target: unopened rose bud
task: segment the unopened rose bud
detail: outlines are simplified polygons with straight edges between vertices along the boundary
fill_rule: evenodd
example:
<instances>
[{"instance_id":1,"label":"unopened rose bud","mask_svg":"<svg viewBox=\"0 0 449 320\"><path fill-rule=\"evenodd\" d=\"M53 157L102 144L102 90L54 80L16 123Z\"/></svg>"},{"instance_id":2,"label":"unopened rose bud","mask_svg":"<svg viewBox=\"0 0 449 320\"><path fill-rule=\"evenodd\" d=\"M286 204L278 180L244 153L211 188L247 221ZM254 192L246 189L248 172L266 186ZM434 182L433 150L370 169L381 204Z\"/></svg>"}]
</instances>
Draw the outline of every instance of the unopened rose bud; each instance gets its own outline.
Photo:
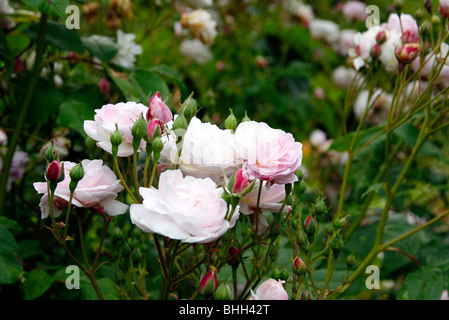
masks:
<instances>
[{"instance_id":1,"label":"unopened rose bud","mask_svg":"<svg viewBox=\"0 0 449 320\"><path fill-rule=\"evenodd\" d=\"M99 81L97 85L99 90L102 94L107 94L109 93L111 88L110 85L110 84L106 78L102 77Z\"/></svg>"},{"instance_id":2,"label":"unopened rose bud","mask_svg":"<svg viewBox=\"0 0 449 320\"><path fill-rule=\"evenodd\" d=\"M234 110L230 109L230 114L225 120L225 128L231 130L235 130L237 126L237 120L233 113L233 111Z\"/></svg>"},{"instance_id":3,"label":"unopened rose bud","mask_svg":"<svg viewBox=\"0 0 449 320\"><path fill-rule=\"evenodd\" d=\"M439 25L441 22L441 20L439 16L434 14L434 16L433 14L430 20L433 25Z\"/></svg>"},{"instance_id":4,"label":"unopened rose bud","mask_svg":"<svg viewBox=\"0 0 449 320\"><path fill-rule=\"evenodd\" d=\"M377 59L379 56L380 58L381 52L381 48L379 44L377 43L375 44L374 44L372 49L371 50L370 54L372 58Z\"/></svg>"},{"instance_id":5,"label":"unopened rose bud","mask_svg":"<svg viewBox=\"0 0 449 320\"><path fill-rule=\"evenodd\" d=\"M123 136L121 132L118 130L118 126L116 124L116 130L111 134L110 141L112 146L111 150L113 155L116 156L118 152L118 148L120 144L121 144L123 140Z\"/></svg>"},{"instance_id":6,"label":"unopened rose bud","mask_svg":"<svg viewBox=\"0 0 449 320\"><path fill-rule=\"evenodd\" d=\"M304 274L307 270L307 267L304 261L298 256L295 258L294 258L292 262L293 266L293 270L295 273L296 274L300 276Z\"/></svg>"},{"instance_id":7,"label":"unopened rose bud","mask_svg":"<svg viewBox=\"0 0 449 320\"><path fill-rule=\"evenodd\" d=\"M262 56L261 57L260 55L256 57L256 63L259 68L266 68L268 66L268 62L266 58Z\"/></svg>"},{"instance_id":8,"label":"unopened rose bud","mask_svg":"<svg viewBox=\"0 0 449 320\"><path fill-rule=\"evenodd\" d=\"M248 116L246 110L245 113L244 111L245 115L242 119L241 122L251 121L251 120Z\"/></svg>"},{"instance_id":9,"label":"unopened rose bud","mask_svg":"<svg viewBox=\"0 0 449 320\"><path fill-rule=\"evenodd\" d=\"M344 246L344 242L340 234L337 233L334 237L330 242L330 246L335 256L339 256L338 255L343 248Z\"/></svg>"},{"instance_id":10,"label":"unopened rose bud","mask_svg":"<svg viewBox=\"0 0 449 320\"><path fill-rule=\"evenodd\" d=\"M44 156L48 162L51 162L59 158L59 152L57 147L55 146L54 141L53 139L51 142L51 145L45 150L44 151Z\"/></svg>"},{"instance_id":11,"label":"unopened rose bud","mask_svg":"<svg viewBox=\"0 0 449 320\"><path fill-rule=\"evenodd\" d=\"M196 115L197 111L197 105L196 101L192 98L193 94L193 92L189 97L183 104L181 107L183 114L188 122Z\"/></svg>"},{"instance_id":12,"label":"unopened rose bud","mask_svg":"<svg viewBox=\"0 0 449 320\"><path fill-rule=\"evenodd\" d=\"M163 134L162 127L160 121L156 118L150 121L147 128L147 132L149 141L151 141L157 136L159 136Z\"/></svg>"},{"instance_id":13,"label":"unopened rose bud","mask_svg":"<svg viewBox=\"0 0 449 320\"><path fill-rule=\"evenodd\" d=\"M316 232L317 228L317 223L314 217L310 215L309 215L304 222L304 228L305 232L309 235L313 235Z\"/></svg>"},{"instance_id":14,"label":"unopened rose bud","mask_svg":"<svg viewBox=\"0 0 449 320\"><path fill-rule=\"evenodd\" d=\"M300 300L312 300L311 294L307 291L304 291L301 295Z\"/></svg>"},{"instance_id":15,"label":"unopened rose bud","mask_svg":"<svg viewBox=\"0 0 449 320\"><path fill-rule=\"evenodd\" d=\"M346 257L346 262L348 270L349 269L353 268L356 264L357 263L357 259L355 255L354 254L350 254L350 255Z\"/></svg>"},{"instance_id":16,"label":"unopened rose bud","mask_svg":"<svg viewBox=\"0 0 449 320\"><path fill-rule=\"evenodd\" d=\"M167 123L173 119L173 115L171 111L167 105L163 102L159 92L157 92L150 98L149 103L149 107L146 116L146 120L149 121L154 118L158 118L161 122L162 124L166 124Z\"/></svg>"},{"instance_id":17,"label":"unopened rose bud","mask_svg":"<svg viewBox=\"0 0 449 320\"><path fill-rule=\"evenodd\" d=\"M47 168L46 175L47 179L52 182L56 182L60 179L62 172L61 168L61 164L60 162L55 160L50 163Z\"/></svg>"},{"instance_id":18,"label":"unopened rose bud","mask_svg":"<svg viewBox=\"0 0 449 320\"><path fill-rule=\"evenodd\" d=\"M230 259L228 263L231 265L238 265L239 261L240 254L240 250L233 246L231 246L228 251L228 252Z\"/></svg>"},{"instance_id":19,"label":"unopened rose bud","mask_svg":"<svg viewBox=\"0 0 449 320\"><path fill-rule=\"evenodd\" d=\"M440 0L440 5L439 7L441 15L446 18L449 19L449 1L445 0L446 1L442 1Z\"/></svg>"},{"instance_id":20,"label":"unopened rose bud","mask_svg":"<svg viewBox=\"0 0 449 320\"><path fill-rule=\"evenodd\" d=\"M430 14L431 12L432 14L432 7L433 5L432 0L425 0L424 5L424 6Z\"/></svg>"},{"instance_id":21,"label":"unopened rose bud","mask_svg":"<svg viewBox=\"0 0 449 320\"><path fill-rule=\"evenodd\" d=\"M325 202L324 198L321 196L320 195L315 203L314 209L317 216L319 217L327 213L328 209Z\"/></svg>"},{"instance_id":22,"label":"unopened rose bud","mask_svg":"<svg viewBox=\"0 0 449 320\"><path fill-rule=\"evenodd\" d=\"M378 32L376 36L376 41L378 45L381 45L387 41L387 37L386 32L382 30L383 31Z\"/></svg>"},{"instance_id":23,"label":"unopened rose bud","mask_svg":"<svg viewBox=\"0 0 449 320\"><path fill-rule=\"evenodd\" d=\"M216 291L215 290L214 300L230 300L232 295L231 287L227 284L225 283L221 283L218 287Z\"/></svg>"},{"instance_id":24,"label":"unopened rose bud","mask_svg":"<svg viewBox=\"0 0 449 320\"><path fill-rule=\"evenodd\" d=\"M238 171L237 172L235 176L235 183L232 192L234 194L238 194L242 193L247 189L250 184L251 183L249 174L245 167L243 168Z\"/></svg>"},{"instance_id":25,"label":"unopened rose bud","mask_svg":"<svg viewBox=\"0 0 449 320\"><path fill-rule=\"evenodd\" d=\"M143 138L147 136L148 132L148 130L146 122L144 118L140 117L133 125L131 129L132 137L133 135L133 140L132 144L135 151L140 147L141 141Z\"/></svg>"},{"instance_id":26,"label":"unopened rose bud","mask_svg":"<svg viewBox=\"0 0 449 320\"><path fill-rule=\"evenodd\" d=\"M69 188L72 193L73 193L78 183L84 176L84 171L83 167L81 163L77 163L74 167L73 166L69 173L71 181L70 180Z\"/></svg>"},{"instance_id":27,"label":"unopened rose bud","mask_svg":"<svg viewBox=\"0 0 449 320\"><path fill-rule=\"evenodd\" d=\"M153 152L154 150L155 155L160 153L162 150L164 146L164 145L161 138L159 137L155 137L152 144Z\"/></svg>"},{"instance_id":28,"label":"unopened rose bud","mask_svg":"<svg viewBox=\"0 0 449 320\"><path fill-rule=\"evenodd\" d=\"M183 114L179 114L175 120L174 120L172 128L174 131L179 130L186 130L188 126L187 120Z\"/></svg>"},{"instance_id":29,"label":"unopened rose bud","mask_svg":"<svg viewBox=\"0 0 449 320\"><path fill-rule=\"evenodd\" d=\"M404 6L404 1L402 0L394 0L394 6L395 10L399 13L403 11L402 10Z\"/></svg>"},{"instance_id":30,"label":"unopened rose bud","mask_svg":"<svg viewBox=\"0 0 449 320\"><path fill-rule=\"evenodd\" d=\"M410 43L401 46L397 48L395 52L397 60L401 63L405 64L410 63L418 56L420 48L420 45L417 43Z\"/></svg>"},{"instance_id":31,"label":"unopened rose bud","mask_svg":"<svg viewBox=\"0 0 449 320\"><path fill-rule=\"evenodd\" d=\"M424 12L422 8L420 8L416 10L415 14L415 18L417 21L418 22L422 20L424 16Z\"/></svg>"},{"instance_id":32,"label":"unopened rose bud","mask_svg":"<svg viewBox=\"0 0 449 320\"><path fill-rule=\"evenodd\" d=\"M218 286L218 276L216 270L212 270L205 274L204 275L204 271L200 281L198 291L203 295L207 297L210 297L214 295Z\"/></svg>"}]
</instances>

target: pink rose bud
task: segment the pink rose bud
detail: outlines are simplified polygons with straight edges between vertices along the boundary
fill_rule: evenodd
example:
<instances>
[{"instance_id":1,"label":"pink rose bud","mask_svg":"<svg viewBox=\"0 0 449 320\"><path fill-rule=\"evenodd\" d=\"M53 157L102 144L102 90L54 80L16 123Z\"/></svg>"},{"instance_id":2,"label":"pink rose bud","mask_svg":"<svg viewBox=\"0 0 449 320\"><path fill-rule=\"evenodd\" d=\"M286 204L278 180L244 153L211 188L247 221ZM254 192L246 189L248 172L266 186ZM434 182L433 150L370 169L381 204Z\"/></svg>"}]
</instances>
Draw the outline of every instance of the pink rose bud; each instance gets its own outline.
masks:
<instances>
[{"instance_id":1,"label":"pink rose bud","mask_svg":"<svg viewBox=\"0 0 449 320\"><path fill-rule=\"evenodd\" d=\"M160 92L157 92L150 98L149 103L149 107L146 116L146 120L149 121L155 118L159 119L162 124L166 124L167 123L173 119L173 116L171 111L167 105L163 102L159 93Z\"/></svg>"},{"instance_id":2,"label":"pink rose bud","mask_svg":"<svg viewBox=\"0 0 449 320\"><path fill-rule=\"evenodd\" d=\"M387 36L385 31L381 31L379 32L378 32L376 36L376 40L377 44L381 45L382 44L386 42L387 40Z\"/></svg>"},{"instance_id":3,"label":"pink rose bud","mask_svg":"<svg viewBox=\"0 0 449 320\"><path fill-rule=\"evenodd\" d=\"M294 259L293 260L293 271L298 275L302 275L307 271L307 267L304 261L298 256Z\"/></svg>"},{"instance_id":4,"label":"pink rose bud","mask_svg":"<svg viewBox=\"0 0 449 320\"><path fill-rule=\"evenodd\" d=\"M108 79L104 78L105 77L101 78L97 85L99 90L102 94L107 94L110 90L110 84L107 80Z\"/></svg>"},{"instance_id":5,"label":"pink rose bud","mask_svg":"<svg viewBox=\"0 0 449 320\"><path fill-rule=\"evenodd\" d=\"M216 270L213 270L202 276L199 286L199 291L202 295L207 296L213 296L218 286L218 276Z\"/></svg>"},{"instance_id":6,"label":"pink rose bud","mask_svg":"<svg viewBox=\"0 0 449 320\"><path fill-rule=\"evenodd\" d=\"M48 180L56 183L61 176L62 171L61 169L61 165L58 161L54 161L50 163L47 168L46 176Z\"/></svg>"},{"instance_id":7,"label":"pink rose bud","mask_svg":"<svg viewBox=\"0 0 449 320\"><path fill-rule=\"evenodd\" d=\"M317 223L313 216L309 215L304 222L304 228L307 234L312 235L316 232L317 227Z\"/></svg>"},{"instance_id":8,"label":"pink rose bud","mask_svg":"<svg viewBox=\"0 0 449 320\"><path fill-rule=\"evenodd\" d=\"M445 18L449 18L449 0L440 0L439 4L441 5L439 7L441 15L445 17Z\"/></svg>"},{"instance_id":9,"label":"pink rose bud","mask_svg":"<svg viewBox=\"0 0 449 320\"><path fill-rule=\"evenodd\" d=\"M381 48L379 44L377 43L375 44L374 44L372 48L370 53L372 58L378 58L381 54Z\"/></svg>"},{"instance_id":10,"label":"pink rose bud","mask_svg":"<svg viewBox=\"0 0 449 320\"><path fill-rule=\"evenodd\" d=\"M395 52L396 54L396 58L397 58L399 62L406 64L411 62L418 56L420 48L420 45L417 43L410 43L401 46L397 48Z\"/></svg>"},{"instance_id":11,"label":"pink rose bud","mask_svg":"<svg viewBox=\"0 0 449 320\"><path fill-rule=\"evenodd\" d=\"M268 62L266 58L262 56L261 57L260 55L256 57L256 63L259 68L264 68L268 67Z\"/></svg>"},{"instance_id":12,"label":"pink rose bud","mask_svg":"<svg viewBox=\"0 0 449 320\"><path fill-rule=\"evenodd\" d=\"M238 171L237 172L235 178L235 185L234 183L233 193L236 194L243 193L241 192L245 191L250 184L250 179L248 171L244 168L243 168Z\"/></svg>"},{"instance_id":13,"label":"pink rose bud","mask_svg":"<svg viewBox=\"0 0 449 320\"><path fill-rule=\"evenodd\" d=\"M163 132L161 122L156 118L155 118L151 120L148 125L148 137L150 141L152 140L154 136L157 129L158 129L161 136Z\"/></svg>"}]
</instances>

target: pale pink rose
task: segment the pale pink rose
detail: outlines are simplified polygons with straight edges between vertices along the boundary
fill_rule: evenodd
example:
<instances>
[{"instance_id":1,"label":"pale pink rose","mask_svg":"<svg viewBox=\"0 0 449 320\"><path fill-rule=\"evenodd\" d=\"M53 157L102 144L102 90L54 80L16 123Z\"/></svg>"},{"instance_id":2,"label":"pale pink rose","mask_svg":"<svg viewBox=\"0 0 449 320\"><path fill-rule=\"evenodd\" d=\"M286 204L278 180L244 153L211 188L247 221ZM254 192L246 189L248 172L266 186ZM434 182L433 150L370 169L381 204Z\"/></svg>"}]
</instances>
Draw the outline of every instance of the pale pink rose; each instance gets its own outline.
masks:
<instances>
[{"instance_id":1,"label":"pale pink rose","mask_svg":"<svg viewBox=\"0 0 449 320\"><path fill-rule=\"evenodd\" d=\"M342 10L343 15L347 20L352 21L363 21L367 18L366 7L367 7L365 3L358 1L348 1L343 5Z\"/></svg>"},{"instance_id":2,"label":"pale pink rose","mask_svg":"<svg viewBox=\"0 0 449 320\"><path fill-rule=\"evenodd\" d=\"M190 176L183 177L181 170L168 170L160 174L159 189L142 187L138 190L143 199L143 204L132 204L130 208L131 221L145 233L155 233L187 243L208 243L216 240L223 235L226 231L234 226L239 216L239 206L235 208L231 221L225 219L228 209L228 205L222 197L223 188L218 188L210 178L201 179Z\"/></svg>"},{"instance_id":3,"label":"pale pink rose","mask_svg":"<svg viewBox=\"0 0 449 320\"><path fill-rule=\"evenodd\" d=\"M263 185L259 202L259 209L263 211L273 212L278 213L281 208L286 195L285 192L285 186L280 184L274 184L269 186L265 183ZM239 204L241 213L246 214L250 214L256 211L257 205L257 201L259 189L259 183L256 181L254 188L247 194L241 198ZM286 205L282 211L285 212L290 210L290 206Z\"/></svg>"},{"instance_id":4,"label":"pale pink rose","mask_svg":"<svg viewBox=\"0 0 449 320\"><path fill-rule=\"evenodd\" d=\"M167 105L163 102L161 97L158 91L150 98L149 103L149 107L146 116L147 121L149 121L156 118L163 124L165 124L173 120L173 115L171 111Z\"/></svg>"},{"instance_id":5,"label":"pale pink rose","mask_svg":"<svg viewBox=\"0 0 449 320\"><path fill-rule=\"evenodd\" d=\"M354 79L357 74L356 70L352 68L347 68L344 66L339 66L333 71L332 76L332 78L335 85L343 89L349 89ZM356 83L353 84L358 86L362 79Z\"/></svg>"},{"instance_id":6,"label":"pale pink rose","mask_svg":"<svg viewBox=\"0 0 449 320\"><path fill-rule=\"evenodd\" d=\"M113 216L125 213L129 206L116 200L118 193L124 190L119 180L111 169L103 164L103 160L86 160L81 162L85 173L83 177L78 183L73 196L72 205L79 208L90 208L96 212L105 213ZM70 181L70 171L77 163L67 161L63 161L64 167L64 180L57 184L55 191L53 208L55 217L58 217L67 206L70 198L70 191L69 187ZM47 192L47 182L38 182L33 184L34 188L39 194L43 194L40 202L40 206L43 220L50 215L49 200L49 196Z\"/></svg>"},{"instance_id":7,"label":"pale pink rose","mask_svg":"<svg viewBox=\"0 0 449 320\"><path fill-rule=\"evenodd\" d=\"M288 292L284 289L282 281L273 279L269 279L260 284L255 293L251 289L251 296L250 300L288 300Z\"/></svg>"},{"instance_id":8,"label":"pale pink rose","mask_svg":"<svg viewBox=\"0 0 449 320\"><path fill-rule=\"evenodd\" d=\"M121 102L116 104L109 104L105 105L100 109L95 110L96 114L93 121L89 120L84 121L84 130L87 135L97 142L97 146L112 154L112 146L110 140L111 135L116 129L116 123L123 136L123 142L119 145L117 157L126 157L133 154L133 148L132 143L133 137L131 131L133 125L141 116L145 117L148 108L142 104L134 102ZM145 147L145 141L142 139L139 151Z\"/></svg>"},{"instance_id":9,"label":"pale pink rose","mask_svg":"<svg viewBox=\"0 0 449 320\"><path fill-rule=\"evenodd\" d=\"M402 34L403 43L413 43L419 41L419 31L417 23L415 19L411 15L407 14L401 14L400 20L399 17L396 13L392 13L389 17L387 23L383 25L387 30L401 34Z\"/></svg>"},{"instance_id":10,"label":"pale pink rose","mask_svg":"<svg viewBox=\"0 0 449 320\"><path fill-rule=\"evenodd\" d=\"M255 178L281 184L292 183L298 180L295 173L300 167L302 159L302 143L296 142L292 134L284 132L283 130L270 128L265 122L246 121L239 124L236 129L235 134L235 145L238 156L243 160L251 179Z\"/></svg>"},{"instance_id":11,"label":"pale pink rose","mask_svg":"<svg viewBox=\"0 0 449 320\"><path fill-rule=\"evenodd\" d=\"M449 300L448 290L445 289L445 291L444 289L441 295L440 300Z\"/></svg>"}]
</instances>

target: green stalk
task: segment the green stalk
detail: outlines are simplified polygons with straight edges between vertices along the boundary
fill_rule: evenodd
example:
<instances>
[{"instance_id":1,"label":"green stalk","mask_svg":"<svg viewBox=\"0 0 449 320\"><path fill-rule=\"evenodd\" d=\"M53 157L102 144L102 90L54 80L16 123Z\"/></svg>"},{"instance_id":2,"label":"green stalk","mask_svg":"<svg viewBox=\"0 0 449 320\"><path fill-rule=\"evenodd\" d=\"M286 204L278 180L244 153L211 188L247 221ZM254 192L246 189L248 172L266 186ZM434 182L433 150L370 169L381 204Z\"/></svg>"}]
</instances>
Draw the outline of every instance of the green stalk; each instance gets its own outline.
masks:
<instances>
[{"instance_id":1,"label":"green stalk","mask_svg":"<svg viewBox=\"0 0 449 320\"><path fill-rule=\"evenodd\" d=\"M35 60L30 81L28 86L27 93L24 99L23 104L18 117L16 126L13 132L7 151L6 155L3 161L3 164L0 176L0 216L3 211L7 185L12 159L22 132L36 89L42 67L42 63L45 46L45 36L48 19L48 14L42 13L40 18Z\"/></svg>"}]
</instances>

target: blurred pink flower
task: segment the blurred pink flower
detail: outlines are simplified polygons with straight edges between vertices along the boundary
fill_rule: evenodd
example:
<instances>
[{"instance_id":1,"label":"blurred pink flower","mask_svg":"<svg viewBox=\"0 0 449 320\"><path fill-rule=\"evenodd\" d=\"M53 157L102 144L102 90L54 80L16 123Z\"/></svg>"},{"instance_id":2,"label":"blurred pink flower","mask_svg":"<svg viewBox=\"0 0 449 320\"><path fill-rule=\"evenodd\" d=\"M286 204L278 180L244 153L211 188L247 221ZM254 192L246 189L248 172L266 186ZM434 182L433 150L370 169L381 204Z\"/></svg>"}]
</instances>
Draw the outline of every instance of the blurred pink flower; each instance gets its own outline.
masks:
<instances>
[{"instance_id":1,"label":"blurred pink flower","mask_svg":"<svg viewBox=\"0 0 449 320\"><path fill-rule=\"evenodd\" d=\"M365 3L358 1L347 1L342 7L342 11L343 15L347 20L352 21L363 21L367 18L366 7L367 7Z\"/></svg>"},{"instance_id":2,"label":"blurred pink flower","mask_svg":"<svg viewBox=\"0 0 449 320\"><path fill-rule=\"evenodd\" d=\"M129 206L116 200L117 194L123 190L123 188L119 180L111 169L103 164L103 160L89 160L85 159L81 163L85 173L83 177L78 183L73 196L72 205L81 208L91 208L96 211L102 213L106 213L113 216L125 213ZM55 190L53 208L55 217L59 216L64 208L68 206L68 202L70 198L70 192L69 185L71 180L70 175L70 170L77 164L73 162L64 161L64 176L64 180L58 183ZM43 195L40 202L40 206L43 219L50 215L49 200L49 196L47 192L47 182L37 182L32 185L38 193Z\"/></svg>"},{"instance_id":3,"label":"blurred pink flower","mask_svg":"<svg viewBox=\"0 0 449 320\"><path fill-rule=\"evenodd\" d=\"M285 199L285 186L280 184L274 184L268 187L265 182L262 188L261 193L259 204L259 208L264 211L274 212L277 213L281 209L283 200ZM250 192L240 199L239 205L241 213L246 214L250 214L256 211L257 205L257 201L259 189L259 183L256 182L255 186ZM284 206L283 212L290 210L290 206Z\"/></svg>"},{"instance_id":4,"label":"blurred pink flower","mask_svg":"<svg viewBox=\"0 0 449 320\"><path fill-rule=\"evenodd\" d=\"M383 25L387 30L401 34L402 36L403 43L413 43L419 41L419 31L417 23L415 19L411 15L407 14L401 14L400 20L397 14L394 13L389 16L387 23Z\"/></svg>"},{"instance_id":5,"label":"blurred pink flower","mask_svg":"<svg viewBox=\"0 0 449 320\"><path fill-rule=\"evenodd\" d=\"M29 158L28 154L24 151L16 150L14 153L11 164L9 174L7 185L7 191L10 190L14 181L22 179L25 173L26 167L27 161L28 163ZM0 150L0 164L0 171L2 167L2 163L3 155L6 155L7 150L5 147L4 149Z\"/></svg>"},{"instance_id":6,"label":"blurred pink flower","mask_svg":"<svg viewBox=\"0 0 449 320\"><path fill-rule=\"evenodd\" d=\"M222 198L223 188L217 188L216 184L209 178L202 179L189 176L183 177L181 170L168 170L160 174L159 189L141 187L139 191L143 199L143 204L132 204L130 208L131 221L144 232L161 234L172 239L177 239L187 243L209 243L221 237L226 231L234 226L239 216L239 206L235 208L231 221L225 219L228 209L226 201Z\"/></svg>"}]
</instances>

